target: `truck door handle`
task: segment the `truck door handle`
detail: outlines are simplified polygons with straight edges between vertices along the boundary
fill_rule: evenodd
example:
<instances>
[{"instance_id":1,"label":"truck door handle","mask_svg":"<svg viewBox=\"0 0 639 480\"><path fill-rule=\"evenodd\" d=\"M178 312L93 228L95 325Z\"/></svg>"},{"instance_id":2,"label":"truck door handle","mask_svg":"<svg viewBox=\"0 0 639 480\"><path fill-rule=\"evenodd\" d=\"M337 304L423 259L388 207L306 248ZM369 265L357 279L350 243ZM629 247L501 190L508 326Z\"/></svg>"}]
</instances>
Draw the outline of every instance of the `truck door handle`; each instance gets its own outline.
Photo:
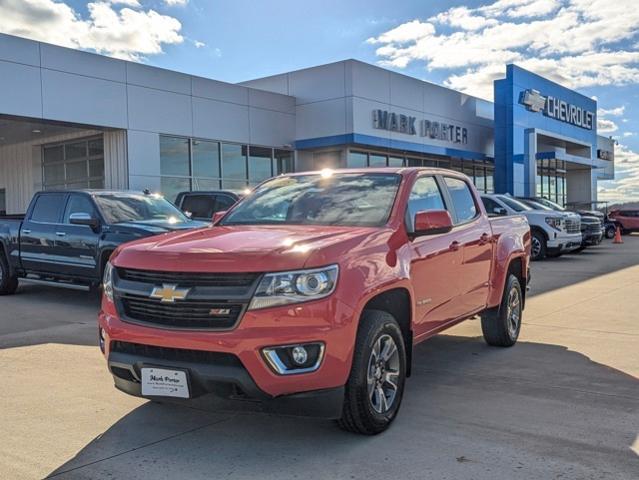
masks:
<instances>
[{"instance_id":1,"label":"truck door handle","mask_svg":"<svg viewBox=\"0 0 639 480\"><path fill-rule=\"evenodd\" d=\"M452 251L456 251L459 250L460 244L458 241L454 241L449 245L449 249Z\"/></svg>"},{"instance_id":2,"label":"truck door handle","mask_svg":"<svg viewBox=\"0 0 639 480\"><path fill-rule=\"evenodd\" d=\"M56 235L60 237L62 237L66 236L66 233L64 232L55 232Z\"/></svg>"},{"instance_id":3,"label":"truck door handle","mask_svg":"<svg viewBox=\"0 0 639 480\"><path fill-rule=\"evenodd\" d=\"M483 233L480 237L479 241L481 246L482 245L488 243L490 240L490 235L486 233Z\"/></svg>"}]
</instances>

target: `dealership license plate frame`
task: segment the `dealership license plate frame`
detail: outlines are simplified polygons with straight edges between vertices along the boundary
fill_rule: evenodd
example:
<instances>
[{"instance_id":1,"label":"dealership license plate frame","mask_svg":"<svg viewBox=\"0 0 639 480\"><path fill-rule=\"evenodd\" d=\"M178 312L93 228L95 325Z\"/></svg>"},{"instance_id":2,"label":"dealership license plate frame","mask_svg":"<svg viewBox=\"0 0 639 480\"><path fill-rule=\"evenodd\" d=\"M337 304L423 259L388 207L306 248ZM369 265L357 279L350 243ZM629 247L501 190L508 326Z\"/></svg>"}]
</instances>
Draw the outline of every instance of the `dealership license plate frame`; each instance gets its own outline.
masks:
<instances>
[{"instance_id":1,"label":"dealership license plate frame","mask_svg":"<svg viewBox=\"0 0 639 480\"><path fill-rule=\"evenodd\" d=\"M168 397L186 399L191 398L191 389L190 376L188 370L178 368L153 365L145 365L140 368L141 391L142 397ZM170 384L150 383L150 378L146 377L152 373L177 377L178 381L172 389Z\"/></svg>"}]
</instances>

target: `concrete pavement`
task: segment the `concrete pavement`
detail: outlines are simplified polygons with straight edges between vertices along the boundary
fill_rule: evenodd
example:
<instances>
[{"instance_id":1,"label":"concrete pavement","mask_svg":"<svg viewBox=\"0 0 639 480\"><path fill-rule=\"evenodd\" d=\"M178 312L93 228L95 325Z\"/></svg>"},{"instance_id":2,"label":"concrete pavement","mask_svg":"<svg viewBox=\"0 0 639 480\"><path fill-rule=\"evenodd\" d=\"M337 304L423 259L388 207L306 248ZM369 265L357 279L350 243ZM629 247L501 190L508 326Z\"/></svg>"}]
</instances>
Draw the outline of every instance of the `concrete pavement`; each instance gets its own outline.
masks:
<instances>
[{"instance_id":1,"label":"concrete pavement","mask_svg":"<svg viewBox=\"0 0 639 480\"><path fill-rule=\"evenodd\" d=\"M0 367L4 388L0 389L0 478L41 478L47 475L65 479L141 478L225 478L304 479L329 478L546 479L639 479L639 237L634 236L619 247L608 242L584 252L533 265L533 285L518 346L510 349L488 348L483 342L478 320L469 321L416 347L414 374L408 381L401 413L391 429L379 437L360 437L339 431L331 422L216 410L215 402L207 399L190 407L154 404L116 392L95 343L97 301L86 294L38 287L21 287L20 295L0 298Z\"/></svg>"}]
</instances>

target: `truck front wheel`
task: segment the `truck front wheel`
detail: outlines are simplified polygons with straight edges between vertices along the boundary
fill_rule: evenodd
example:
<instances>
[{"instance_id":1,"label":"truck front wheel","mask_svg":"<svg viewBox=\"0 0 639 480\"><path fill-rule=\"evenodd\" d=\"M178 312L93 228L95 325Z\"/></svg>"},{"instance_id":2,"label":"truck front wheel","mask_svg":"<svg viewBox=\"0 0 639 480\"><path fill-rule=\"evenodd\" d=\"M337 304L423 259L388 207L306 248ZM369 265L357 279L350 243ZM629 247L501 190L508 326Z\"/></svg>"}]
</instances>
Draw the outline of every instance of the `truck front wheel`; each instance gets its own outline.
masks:
<instances>
[{"instance_id":1,"label":"truck front wheel","mask_svg":"<svg viewBox=\"0 0 639 480\"><path fill-rule=\"evenodd\" d=\"M0 251L0 295L9 295L14 294L18 286L18 279L15 274L11 274L7 261L4 255Z\"/></svg>"},{"instance_id":2,"label":"truck front wheel","mask_svg":"<svg viewBox=\"0 0 639 480\"><path fill-rule=\"evenodd\" d=\"M342 429L360 434L373 435L380 433L388 428L398 413L403 394L406 372L406 353L402 333L396 319L387 312L375 310L365 310L360 321L351 371L346 387L342 416L338 423Z\"/></svg>"},{"instance_id":3,"label":"truck front wheel","mask_svg":"<svg viewBox=\"0 0 639 480\"><path fill-rule=\"evenodd\" d=\"M544 234L538 231L533 230L532 234L531 243L531 260L542 260L546 257L547 251L547 243Z\"/></svg>"},{"instance_id":4,"label":"truck front wheel","mask_svg":"<svg viewBox=\"0 0 639 480\"><path fill-rule=\"evenodd\" d=\"M481 323L483 335L486 343L493 346L510 347L516 343L520 331L523 308L522 293L520 283L516 276L510 274L507 279L500 306L486 311L481 316Z\"/></svg>"}]
</instances>

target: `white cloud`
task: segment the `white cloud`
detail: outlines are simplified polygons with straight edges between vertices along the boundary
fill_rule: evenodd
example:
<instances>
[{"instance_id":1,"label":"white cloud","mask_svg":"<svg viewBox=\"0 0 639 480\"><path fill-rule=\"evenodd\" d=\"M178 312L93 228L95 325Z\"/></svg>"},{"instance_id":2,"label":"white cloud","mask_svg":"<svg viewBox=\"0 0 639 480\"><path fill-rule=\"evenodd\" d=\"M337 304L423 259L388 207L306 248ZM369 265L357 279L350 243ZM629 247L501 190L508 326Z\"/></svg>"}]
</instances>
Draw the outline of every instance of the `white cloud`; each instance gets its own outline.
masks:
<instances>
[{"instance_id":1,"label":"white cloud","mask_svg":"<svg viewBox=\"0 0 639 480\"><path fill-rule=\"evenodd\" d=\"M616 202L622 202L639 201L639 154L630 149L627 145L619 144L615 149L615 180L605 181L598 182L598 199L603 201Z\"/></svg>"},{"instance_id":2,"label":"white cloud","mask_svg":"<svg viewBox=\"0 0 639 480\"><path fill-rule=\"evenodd\" d=\"M443 11L427 20L414 19L368 40L368 43L378 46L376 52L381 64L403 69L412 62L422 62L428 70L445 70L448 74L445 85L486 98L492 98L492 80L503 76L503 64L512 62L572 88L579 88L604 85L620 85L639 82L639 51L635 48L620 49L618 42L622 40L635 40L639 31L639 9L635 0L498 0L476 8L456 7Z\"/></svg>"},{"instance_id":3,"label":"white cloud","mask_svg":"<svg viewBox=\"0 0 639 480\"><path fill-rule=\"evenodd\" d=\"M618 125L613 121L608 119L602 118L597 118L597 130L599 134L603 134L610 133L614 132L618 130Z\"/></svg>"},{"instance_id":4,"label":"white cloud","mask_svg":"<svg viewBox=\"0 0 639 480\"><path fill-rule=\"evenodd\" d=\"M185 6L188 2L190 0L164 0L164 3L168 6Z\"/></svg>"},{"instance_id":5,"label":"white cloud","mask_svg":"<svg viewBox=\"0 0 639 480\"><path fill-rule=\"evenodd\" d=\"M600 116L621 116L624 114L625 110L625 106L621 106L609 109L599 108L597 110L597 115Z\"/></svg>"},{"instance_id":6,"label":"white cloud","mask_svg":"<svg viewBox=\"0 0 639 480\"><path fill-rule=\"evenodd\" d=\"M184 39L180 33L181 24L176 18L160 14L152 9L140 11L138 2L131 0L110 1L98 0L87 4L88 16L84 18L68 4L52 0L0 0L0 31L6 33L73 48L85 49L119 58L139 60L145 56L163 53L163 46L182 43Z\"/></svg>"},{"instance_id":7,"label":"white cloud","mask_svg":"<svg viewBox=\"0 0 639 480\"><path fill-rule=\"evenodd\" d=\"M206 46L206 43L196 40L193 43L196 48L202 48Z\"/></svg>"},{"instance_id":8,"label":"white cloud","mask_svg":"<svg viewBox=\"0 0 639 480\"><path fill-rule=\"evenodd\" d=\"M605 134L614 132L618 130L618 125L614 121L607 118L608 116L619 117L623 115L625 111L625 105L622 106L611 108L610 109L600 108L597 109L597 127L598 133Z\"/></svg>"},{"instance_id":9,"label":"white cloud","mask_svg":"<svg viewBox=\"0 0 639 480\"><path fill-rule=\"evenodd\" d=\"M621 135L624 137L628 137L637 135L636 134L636 132L625 132Z\"/></svg>"}]
</instances>

